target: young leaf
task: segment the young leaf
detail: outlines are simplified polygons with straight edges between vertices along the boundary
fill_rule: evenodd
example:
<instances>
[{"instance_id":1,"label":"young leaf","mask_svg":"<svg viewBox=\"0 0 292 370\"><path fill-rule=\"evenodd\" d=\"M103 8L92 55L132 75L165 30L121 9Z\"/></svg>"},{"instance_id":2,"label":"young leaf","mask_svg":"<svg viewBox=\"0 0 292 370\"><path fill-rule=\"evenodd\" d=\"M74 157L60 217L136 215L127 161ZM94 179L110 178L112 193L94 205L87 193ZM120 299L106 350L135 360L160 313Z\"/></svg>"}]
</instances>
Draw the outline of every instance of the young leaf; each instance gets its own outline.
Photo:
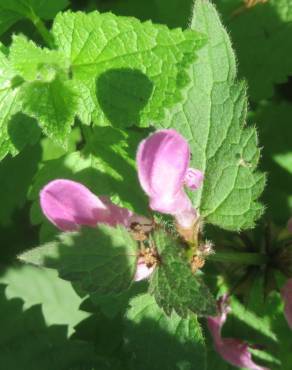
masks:
<instances>
[{"instance_id":1,"label":"young leaf","mask_svg":"<svg viewBox=\"0 0 292 370\"><path fill-rule=\"evenodd\" d=\"M153 370L167 369L170 370L193 370L197 369L206 370L206 362L204 341L200 326L195 315L191 315L188 319L183 319L174 313L169 317L165 316L164 312L158 307L153 297L148 294L144 294L133 298L130 302L130 308L126 315L127 321L125 335L128 349L132 355L131 364L131 369L147 370L151 368Z\"/></svg>"},{"instance_id":2,"label":"young leaf","mask_svg":"<svg viewBox=\"0 0 292 370\"><path fill-rule=\"evenodd\" d=\"M169 30L166 26L154 25L150 22L142 23L135 18L118 17L110 13L102 14L95 12L87 14L66 12L57 16L53 26L53 32L58 50L64 53L69 60L76 89L80 96L80 101L78 115L84 123L89 124L92 120L99 125L111 124L118 127L135 125L148 126L152 120L158 120L162 118L164 109L169 107L181 100L181 90L188 84L189 80L185 72L186 68L195 59L195 52L202 46L203 38L193 31Z\"/></svg>"},{"instance_id":3,"label":"young leaf","mask_svg":"<svg viewBox=\"0 0 292 370\"><path fill-rule=\"evenodd\" d=\"M173 309L180 317L187 317L189 311L201 315L214 315L216 312L216 304L214 299L205 285L198 277L193 275L191 268L187 261L183 256L181 246L169 236L160 230L154 234L154 241L159 253L160 259L159 265L155 270L151 279L150 284L149 292L153 294L158 305L163 308L167 315L171 315Z\"/></svg>"},{"instance_id":4,"label":"young leaf","mask_svg":"<svg viewBox=\"0 0 292 370\"><path fill-rule=\"evenodd\" d=\"M265 182L265 175L255 171L259 158L260 152L257 146L257 135L254 127L244 127L245 122L247 101L245 83L235 82L236 74L236 66L235 59L228 35L221 23L214 7L208 1L196 0L191 27L208 35L208 44L198 51L198 57L190 70L190 76L192 83L183 103L172 114L165 122L163 126L177 129L189 140L192 153L192 166L204 172L205 178L202 188L191 194L195 205L199 209L202 216L206 221L230 230L238 230L252 227L257 219L263 212L263 206L256 200L262 192Z\"/></svg>"},{"instance_id":5,"label":"young leaf","mask_svg":"<svg viewBox=\"0 0 292 370\"><path fill-rule=\"evenodd\" d=\"M24 18L30 19L33 22L37 22L38 18L41 18L47 20L51 19L61 10L68 6L69 2L68 0L42 0L44 1L36 0L6 0L0 2L0 35L3 33L15 23L20 20Z\"/></svg>"},{"instance_id":6,"label":"young leaf","mask_svg":"<svg viewBox=\"0 0 292 370\"><path fill-rule=\"evenodd\" d=\"M50 50L46 48L40 48L32 41L27 39L21 35L13 36L13 41L10 48L9 59L11 66L17 74L27 81L34 81L36 80L46 82L50 82L55 78L57 71L62 69L65 71L69 68L66 64L66 59L63 54L55 50Z\"/></svg>"},{"instance_id":7,"label":"young leaf","mask_svg":"<svg viewBox=\"0 0 292 370\"><path fill-rule=\"evenodd\" d=\"M12 116L19 111L21 107L19 100L19 88L17 83L15 74L10 65L8 59L5 54L6 52L5 48L3 48L1 42L0 45L0 111L0 160L4 158L9 152L13 154L17 154L17 149L11 140L8 130L8 124Z\"/></svg>"},{"instance_id":8,"label":"young leaf","mask_svg":"<svg viewBox=\"0 0 292 370\"><path fill-rule=\"evenodd\" d=\"M20 260L40 266L44 266L57 269L61 278L77 284L84 292L96 293L119 293L127 289L132 282L136 267L137 245L125 228L121 227L112 227L105 225L100 225L96 228L83 228L78 232L67 232L59 235L57 240L26 252L19 256Z\"/></svg>"},{"instance_id":9,"label":"young leaf","mask_svg":"<svg viewBox=\"0 0 292 370\"><path fill-rule=\"evenodd\" d=\"M33 82L23 84L20 91L23 111L28 115L38 120L39 123L45 133L57 143L62 146L67 146L68 138L73 124L78 102L71 81L63 80L58 74L55 79L49 82Z\"/></svg>"}]
</instances>

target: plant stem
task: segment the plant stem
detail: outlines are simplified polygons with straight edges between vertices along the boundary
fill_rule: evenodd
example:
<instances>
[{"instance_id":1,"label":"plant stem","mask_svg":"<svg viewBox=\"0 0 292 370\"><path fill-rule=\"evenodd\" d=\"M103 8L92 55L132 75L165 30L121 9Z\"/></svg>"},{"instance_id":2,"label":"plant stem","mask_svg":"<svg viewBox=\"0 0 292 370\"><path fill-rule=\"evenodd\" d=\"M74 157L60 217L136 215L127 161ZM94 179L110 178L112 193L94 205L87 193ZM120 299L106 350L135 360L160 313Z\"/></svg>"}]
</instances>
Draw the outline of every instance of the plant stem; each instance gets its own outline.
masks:
<instances>
[{"instance_id":1,"label":"plant stem","mask_svg":"<svg viewBox=\"0 0 292 370\"><path fill-rule=\"evenodd\" d=\"M47 46L51 48L54 48L54 40L52 35L46 27L44 23L38 16L34 15L31 18L32 21L34 25L43 39Z\"/></svg>"},{"instance_id":2,"label":"plant stem","mask_svg":"<svg viewBox=\"0 0 292 370\"><path fill-rule=\"evenodd\" d=\"M209 260L217 262L227 262L243 264L254 265L261 265L267 263L267 258L264 254L256 253L233 252L218 252L214 254L213 254L208 257L208 261Z\"/></svg>"}]
</instances>

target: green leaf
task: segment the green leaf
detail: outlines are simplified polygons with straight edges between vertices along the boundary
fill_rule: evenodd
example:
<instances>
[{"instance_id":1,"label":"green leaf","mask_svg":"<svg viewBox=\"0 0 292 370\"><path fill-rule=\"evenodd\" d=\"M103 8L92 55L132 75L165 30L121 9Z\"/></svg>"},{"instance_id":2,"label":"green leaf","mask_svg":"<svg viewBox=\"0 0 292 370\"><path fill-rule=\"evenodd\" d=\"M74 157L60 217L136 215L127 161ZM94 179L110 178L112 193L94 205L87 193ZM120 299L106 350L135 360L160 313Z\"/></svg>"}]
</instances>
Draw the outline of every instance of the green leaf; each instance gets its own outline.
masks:
<instances>
[{"instance_id":1,"label":"green leaf","mask_svg":"<svg viewBox=\"0 0 292 370\"><path fill-rule=\"evenodd\" d=\"M74 326L90 315L85 312L78 309L82 301L80 297L75 293L70 283L63 280L58 277L56 271L49 269L40 269L31 265L24 266L10 267L0 279L1 283L7 284L6 295L7 299L17 298L21 298L24 302L23 308L26 310L35 305L42 305L42 311L47 325L68 325L68 336L74 332Z\"/></svg>"},{"instance_id":2,"label":"green leaf","mask_svg":"<svg viewBox=\"0 0 292 370\"><path fill-rule=\"evenodd\" d=\"M202 188L191 194L195 205L204 219L208 222L230 230L238 230L252 227L257 219L263 212L263 206L256 200L262 192L265 182L265 175L255 171L260 154L257 144L257 135L254 127L245 127L246 109L247 102L245 85L235 81L236 75L236 68L235 59L228 35L221 23L214 7L207 1L197 0L195 4L192 28L208 35L208 44L198 52L198 58L190 69L191 87L186 95L185 100L164 122L163 127L172 127L181 132L189 141L192 153L192 166L203 171L206 176Z\"/></svg>"},{"instance_id":3,"label":"green leaf","mask_svg":"<svg viewBox=\"0 0 292 370\"><path fill-rule=\"evenodd\" d=\"M23 18L27 18L36 23L38 17L47 20L51 19L61 10L68 6L69 2L68 0L20 0L6 0L1 2L0 7L0 35L8 29L15 23Z\"/></svg>"},{"instance_id":4,"label":"green leaf","mask_svg":"<svg viewBox=\"0 0 292 370\"><path fill-rule=\"evenodd\" d=\"M0 324L2 329L0 335L0 366L2 369L25 370L49 370L53 369L64 370L88 370L99 369L103 370L107 369L96 357L93 345L82 341L72 340L68 340L66 326L56 325L49 327L45 324L40 305L36 305L24 311L21 299L7 299L5 295L4 286L0 285Z\"/></svg>"},{"instance_id":5,"label":"green leaf","mask_svg":"<svg viewBox=\"0 0 292 370\"><path fill-rule=\"evenodd\" d=\"M68 138L71 131L71 127L74 122L75 111L76 111L78 102L71 81L65 81L57 75L55 79L50 82L38 82L38 81L27 83L22 85L20 95L21 93L22 108L25 113L33 118L37 119L45 134L51 138L60 145L66 147L68 143Z\"/></svg>"},{"instance_id":6,"label":"green leaf","mask_svg":"<svg viewBox=\"0 0 292 370\"><path fill-rule=\"evenodd\" d=\"M12 116L20 110L20 105L18 99L18 88L13 86L13 80L15 75L11 67L5 54L4 53L4 49L0 48L0 71L1 71L0 78L0 160L6 156L10 152L16 155L17 151L10 139L10 136L8 130L8 123ZM3 45L0 43L0 47Z\"/></svg>"},{"instance_id":7,"label":"green leaf","mask_svg":"<svg viewBox=\"0 0 292 370\"><path fill-rule=\"evenodd\" d=\"M292 67L290 59L287 54L287 50L291 50L292 44L292 32L291 28L292 14L291 0L270 0L265 3L261 3L248 9L244 9L242 0L219 0L218 6L224 17L225 23L229 31L237 53L238 59L240 76L248 79L250 99L256 101L274 96L274 84L285 82L292 73Z\"/></svg>"},{"instance_id":8,"label":"green leaf","mask_svg":"<svg viewBox=\"0 0 292 370\"><path fill-rule=\"evenodd\" d=\"M96 228L83 228L78 232L67 232L59 235L58 239L55 241L23 253L19 257L22 261L34 264L40 266L44 266L57 269L61 278L77 284L84 292L97 293L119 293L125 290L131 285L136 268L137 250L137 245L125 228L121 227L112 227L105 225L101 225Z\"/></svg>"},{"instance_id":9,"label":"green leaf","mask_svg":"<svg viewBox=\"0 0 292 370\"><path fill-rule=\"evenodd\" d=\"M205 315L214 315L216 312L216 304L215 300L210 293L208 289L198 276L193 275L191 268L183 253L182 246L164 232L160 231L154 234L154 241L160 257L160 262L158 266L155 270L151 278L149 292L153 294L158 305L163 308L167 315L171 315L173 309L180 317L186 317L191 310L194 314Z\"/></svg>"},{"instance_id":10,"label":"green leaf","mask_svg":"<svg viewBox=\"0 0 292 370\"><path fill-rule=\"evenodd\" d=\"M21 35L14 35L9 54L9 59L11 66L17 74L27 81L33 81L37 80L45 82L50 82L55 78L57 71L62 69L66 70L68 66L66 66L66 60L63 55L63 54L55 50L50 50L46 48L40 48L32 41L27 39Z\"/></svg>"},{"instance_id":11,"label":"green leaf","mask_svg":"<svg viewBox=\"0 0 292 370\"><path fill-rule=\"evenodd\" d=\"M59 51L63 52L70 62L76 89L80 96L80 101L78 115L83 122L88 124L92 121L99 125L130 126L134 125L148 126L152 120L160 120L164 114L164 110L181 100L181 90L188 84L189 80L185 72L188 65L194 60L196 50L202 46L203 40L201 36L193 31L171 30L164 26L154 25L150 22L142 23L135 18L118 17L110 13L102 14L95 12L87 14L66 12L57 16L53 26L53 32Z\"/></svg>"},{"instance_id":12,"label":"green leaf","mask_svg":"<svg viewBox=\"0 0 292 370\"><path fill-rule=\"evenodd\" d=\"M206 369L206 362L204 341L200 326L195 315L191 315L188 319L183 319L174 313L169 317L165 316L164 312L158 307L153 297L145 294L136 297L129 302L131 307L128 311L126 317L127 318L125 336L126 336L127 348L132 355L131 369L147 370L151 368L153 370L167 369L170 370L202 370Z\"/></svg>"},{"instance_id":13,"label":"green leaf","mask_svg":"<svg viewBox=\"0 0 292 370\"><path fill-rule=\"evenodd\" d=\"M0 65L3 69L0 79L0 105L1 112L0 117L0 158L2 158L8 153L17 154L30 138L36 127L27 125L28 131L24 130L16 136L17 144L15 141L16 132L9 132L9 123L13 115L21 110L32 118L37 120L44 132L58 144L66 147L77 108L78 100L71 81L67 80L66 73L66 63L60 52L39 48L32 42L21 36L15 36L10 50L9 61L4 54L0 54ZM27 124L28 118L22 125ZM24 83L24 80L29 81Z\"/></svg>"},{"instance_id":14,"label":"green leaf","mask_svg":"<svg viewBox=\"0 0 292 370\"><path fill-rule=\"evenodd\" d=\"M15 156L20 151L28 144L34 144L39 135L39 131L35 121L21 113L20 87L22 83L22 80L15 72L10 64L6 54L7 51L0 42L0 161L9 153Z\"/></svg>"}]
</instances>

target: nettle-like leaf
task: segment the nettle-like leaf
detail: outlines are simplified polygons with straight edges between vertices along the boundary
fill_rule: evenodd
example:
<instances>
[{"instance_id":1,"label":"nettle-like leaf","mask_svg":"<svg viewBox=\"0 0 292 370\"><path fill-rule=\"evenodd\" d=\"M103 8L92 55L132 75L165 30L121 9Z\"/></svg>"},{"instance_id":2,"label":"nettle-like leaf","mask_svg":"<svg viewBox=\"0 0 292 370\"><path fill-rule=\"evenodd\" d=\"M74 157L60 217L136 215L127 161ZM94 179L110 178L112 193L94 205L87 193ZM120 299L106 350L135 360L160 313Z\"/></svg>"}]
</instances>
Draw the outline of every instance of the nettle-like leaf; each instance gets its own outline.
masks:
<instances>
[{"instance_id":1,"label":"nettle-like leaf","mask_svg":"<svg viewBox=\"0 0 292 370\"><path fill-rule=\"evenodd\" d=\"M7 285L6 292L7 299L20 298L25 302L23 307L25 310L35 305L42 305L42 310L45 321L49 325L68 325L68 334L71 335L74 331L73 327L90 315L79 309L82 300L75 292L70 283L59 278L57 272L51 269L41 269L31 265L22 265L8 268L0 278L0 282Z\"/></svg>"},{"instance_id":2,"label":"nettle-like leaf","mask_svg":"<svg viewBox=\"0 0 292 370\"><path fill-rule=\"evenodd\" d=\"M22 300L14 298L10 299L6 299L4 285L0 285L0 322L2 330L0 334L0 366L2 369L43 370L52 370L50 369L66 370L70 369L75 370L92 370L99 369L104 370L110 368L105 366L106 362L97 358L93 344L77 340L69 340L67 337L67 327L64 325L55 325L48 327L45 323L40 305L36 305L28 309L24 309Z\"/></svg>"},{"instance_id":3,"label":"nettle-like leaf","mask_svg":"<svg viewBox=\"0 0 292 370\"><path fill-rule=\"evenodd\" d=\"M186 317L191 310L194 314L205 315L214 315L216 312L216 305L215 300L201 279L197 276L193 275L190 265L183 254L182 246L169 236L162 231L159 231L154 234L154 241L160 257L160 261L151 278L150 283L149 292L153 294L158 305L163 308L166 314L170 316L173 310L181 317Z\"/></svg>"},{"instance_id":4,"label":"nettle-like leaf","mask_svg":"<svg viewBox=\"0 0 292 370\"><path fill-rule=\"evenodd\" d=\"M202 36L192 31L170 30L165 26L154 25L150 22L142 23L135 18L118 17L110 13L102 14L95 12L87 14L66 12L57 16L53 26L53 33L58 50L64 53L69 61L76 89L79 94L80 101L78 115L83 122L88 124L92 121L99 125L104 125L110 123L115 126L129 126L133 125L148 126L151 120L157 120L162 118L164 110L181 99L181 89L185 87L189 81L188 77L185 72L186 67L194 60L196 50L202 46L203 41Z\"/></svg>"},{"instance_id":5,"label":"nettle-like leaf","mask_svg":"<svg viewBox=\"0 0 292 370\"><path fill-rule=\"evenodd\" d=\"M291 0L276 0L262 1L252 7L246 8L241 0L218 0L218 6L225 20L236 50L238 58L240 75L248 80L249 86L249 96L254 101L271 97L273 96L275 84L285 82L292 73L292 67L288 51L292 48L292 32L291 28L292 14Z\"/></svg>"},{"instance_id":6,"label":"nettle-like leaf","mask_svg":"<svg viewBox=\"0 0 292 370\"><path fill-rule=\"evenodd\" d=\"M19 89L17 86L17 82L15 78L15 74L10 65L7 57L5 54L6 50L0 45L0 110L0 159L2 159L6 154L10 152L14 154L17 154L17 149L11 140L8 130L8 123L12 116L20 110L20 105L18 97L19 95Z\"/></svg>"},{"instance_id":7,"label":"nettle-like leaf","mask_svg":"<svg viewBox=\"0 0 292 370\"><path fill-rule=\"evenodd\" d=\"M265 182L265 177L262 173L256 172L256 168L260 154L257 144L257 135L255 127L244 127L245 123L247 106L246 87L244 83L236 81L236 66L235 59L228 35L221 23L214 7L208 1L196 0L191 27L208 35L208 44L198 51L198 57L190 70L191 86L185 97L185 101L173 111L171 116L164 122L163 127L172 127L181 132L189 141L192 153L192 166L204 172L205 178L202 188L190 195L203 218L208 222L230 230L239 230L254 226L255 221L263 212L263 206L256 201L263 190Z\"/></svg>"},{"instance_id":8,"label":"nettle-like leaf","mask_svg":"<svg viewBox=\"0 0 292 370\"><path fill-rule=\"evenodd\" d=\"M184 320L175 313L172 313L171 317L167 317L162 310L156 303L153 297L148 294L144 294L133 298L130 302L130 307L126 315L127 320L125 333L127 348L132 355L130 369L148 370L150 368L154 370L164 369L173 370L191 370L198 369L202 370L206 369L206 358L204 341L200 326L194 314Z\"/></svg>"},{"instance_id":9,"label":"nettle-like leaf","mask_svg":"<svg viewBox=\"0 0 292 370\"><path fill-rule=\"evenodd\" d=\"M37 23L40 18L47 20L51 19L61 10L67 7L70 1L66 0L20 0L6 0L0 2L0 35L8 29L15 23L22 19L26 18L30 20L34 23Z\"/></svg>"},{"instance_id":10,"label":"nettle-like leaf","mask_svg":"<svg viewBox=\"0 0 292 370\"><path fill-rule=\"evenodd\" d=\"M106 225L100 225L96 228L83 228L78 232L67 232L59 235L58 239L55 241L25 252L19 256L20 260L40 266L50 267L58 270L60 277L73 283L77 283L78 287L83 291L89 293L119 293L125 290L130 286L133 279L136 267L137 251L137 247L136 243L125 228L118 226L114 228Z\"/></svg>"},{"instance_id":11,"label":"nettle-like leaf","mask_svg":"<svg viewBox=\"0 0 292 370\"><path fill-rule=\"evenodd\" d=\"M61 53L44 48L37 47L36 44L22 36L14 36L10 50L9 59L11 67L16 74L26 81L19 87L19 97L21 101L21 109L28 115L36 119L46 135L47 135L60 145L66 145L71 128L74 122L75 113L77 109L78 99L73 87L73 83L66 77L66 72L69 68L65 58Z\"/></svg>"},{"instance_id":12,"label":"nettle-like leaf","mask_svg":"<svg viewBox=\"0 0 292 370\"><path fill-rule=\"evenodd\" d=\"M66 59L63 54L57 51L39 47L32 41L21 35L14 35L13 37L11 46L9 50L9 59L11 66L15 72L25 80L28 81L33 81L38 80L50 82L55 78L57 70L68 69L68 65L66 65Z\"/></svg>"}]
</instances>

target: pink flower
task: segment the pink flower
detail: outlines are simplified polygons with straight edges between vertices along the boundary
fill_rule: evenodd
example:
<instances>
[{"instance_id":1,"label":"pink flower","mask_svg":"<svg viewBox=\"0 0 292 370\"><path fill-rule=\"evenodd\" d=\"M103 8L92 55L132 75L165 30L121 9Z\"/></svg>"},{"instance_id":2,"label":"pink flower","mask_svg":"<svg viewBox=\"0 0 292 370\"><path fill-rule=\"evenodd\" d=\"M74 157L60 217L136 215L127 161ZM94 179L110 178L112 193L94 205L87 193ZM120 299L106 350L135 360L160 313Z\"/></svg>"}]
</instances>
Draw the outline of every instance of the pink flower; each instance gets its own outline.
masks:
<instances>
[{"instance_id":1,"label":"pink flower","mask_svg":"<svg viewBox=\"0 0 292 370\"><path fill-rule=\"evenodd\" d=\"M212 335L216 351L220 354L223 359L234 366L241 368L244 368L252 370L268 370L270 369L260 366L253 362L250 351L251 346L239 339L231 338L222 338L221 333L222 328L224 324L231 309L228 305L228 296L224 294L218 301L218 308L219 312L218 316L214 317L208 317L208 327Z\"/></svg>"},{"instance_id":2,"label":"pink flower","mask_svg":"<svg viewBox=\"0 0 292 370\"><path fill-rule=\"evenodd\" d=\"M137 266L137 268L134 279L136 281L140 281L147 278L151 275L155 268L155 266L147 267L147 266L144 261L140 256L138 259Z\"/></svg>"},{"instance_id":3,"label":"pink flower","mask_svg":"<svg viewBox=\"0 0 292 370\"><path fill-rule=\"evenodd\" d=\"M184 186L189 187L192 191L199 188L203 180L203 174L198 170L189 168L190 160L190 149L188 143L179 133L170 129L157 131L141 142L139 146L137 154L138 174L140 183L143 189L150 198L150 207L154 210L159 212L173 215L180 226L187 228L191 227L194 223L197 217L197 213L190 200L184 190Z\"/></svg>"},{"instance_id":4,"label":"pink flower","mask_svg":"<svg viewBox=\"0 0 292 370\"><path fill-rule=\"evenodd\" d=\"M104 223L113 226L115 226L119 224L129 228L133 222L141 222L144 217L135 215L130 210L116 206L105 197L98 197L91 192L87 187L77 182L64 179L58 179L48 183L40 192L40 202L43 213L55 226L64 231L70 231L79 229L82 225L93 227L100 223ZM148 267L140 260L137 265L136 277L139 280L146 278L152 273L153 269Z\"/></svg>"},{"instance_id":5,"label":"pink flower","mask_svg":"<svg viewBox=\"0 0 292 370\"><path fill-rule=\"evenodd\" d=\"M292 279L288 279L286 283L281 290L281 295L284 302L284 313L289 326L292 330Z\"/></svg>"}]
</instances>

